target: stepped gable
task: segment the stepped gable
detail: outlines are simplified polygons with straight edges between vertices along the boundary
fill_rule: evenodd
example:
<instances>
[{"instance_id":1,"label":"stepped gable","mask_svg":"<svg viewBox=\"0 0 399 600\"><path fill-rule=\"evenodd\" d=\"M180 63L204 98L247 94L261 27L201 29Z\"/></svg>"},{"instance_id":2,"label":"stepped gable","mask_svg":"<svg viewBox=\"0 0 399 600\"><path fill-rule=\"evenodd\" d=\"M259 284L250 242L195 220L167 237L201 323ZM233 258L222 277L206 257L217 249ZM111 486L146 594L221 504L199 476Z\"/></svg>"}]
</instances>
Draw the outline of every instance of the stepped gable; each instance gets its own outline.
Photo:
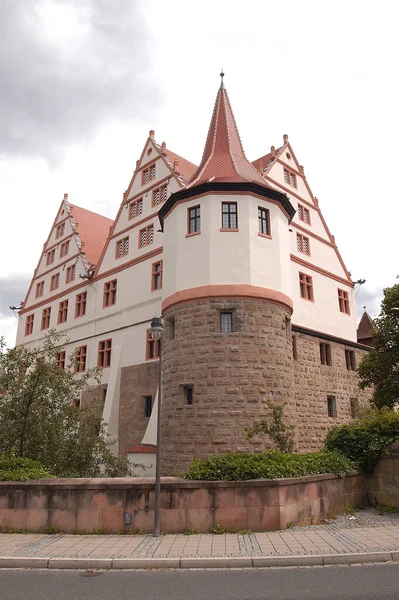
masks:
<instances>
[{"instance_id":1,"label":"stepped gable","mask_svg":"<svg viewBox=\"0 0 399 600\"><path fill-rule=\"evenodd\" d=\"M76 231L82 243L82 251L86 257L90 267L97 265L99 259L108 237L110 228L113 224L112 220L89 210L70 204L70 215L74 220L76 227Z\"/></svg>"},{"instance_id":2,"label":"stepped gable","mask_svg":"<svg viewBox=\"0 0 399 600\"><path fill-rule=\"evenodd\" d=\"M367 345L372 345L372 342L374 327L373 321L369 315L365 310L360 320L357 331L357 342Z\"/></svg>"},{"instance_id":3,"label":"stepped gable","mask_svg":"<svg viewBox=\"0 0 399 600\"><path fill-rule=\"evenodd\" d=\"M271 188L252 164L246 159L227 92L224 86L222 77L222 82L218 92L201 163L186 187L190 188L210 181L215 182L228 182L232 183L247 182L257 183L267 188Z\"/></svg>"}]
</instances>

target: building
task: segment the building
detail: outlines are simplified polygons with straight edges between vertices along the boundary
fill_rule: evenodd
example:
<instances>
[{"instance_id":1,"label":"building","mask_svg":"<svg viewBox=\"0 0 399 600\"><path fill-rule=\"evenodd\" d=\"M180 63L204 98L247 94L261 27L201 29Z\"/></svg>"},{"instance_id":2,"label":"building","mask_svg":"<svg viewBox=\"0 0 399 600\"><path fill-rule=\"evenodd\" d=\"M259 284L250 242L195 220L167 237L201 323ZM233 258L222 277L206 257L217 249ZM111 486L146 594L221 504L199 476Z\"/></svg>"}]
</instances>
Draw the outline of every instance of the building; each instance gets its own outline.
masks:
<instances>
[{"instance_id":1,"label":"building","mask_svg":"<svg viewBox=\"0 0 399 600\"><path fill-rule=\"evenodd\" d=\"M357 331L357 339L358 343L363 345L370 346L374 346L373 340L374 326L373 322L371 318L367 312L364 306L364 311L359 323Z\"/></svg>"},{"instance_id":2,"label":"building","mask_svg":"<svg viewBox=\"0 0 399 600\"><path fill-rule=\"evenodd\" d=\"M329 426L348 421L368 394L358 390L355 368L368 348L358 344L353 283L286 134L281 145L251 163L246 159L222 77L201 162L198 167L156 142L151 130L114 222L71 204L65 194L22 306L17 343L39 345L49 326L67 332L70 341L59 364L76 351L78 371L100 364L103 368L102 386L94 386L83 393L82 402L101 394L104 398L104 415L116 452L144 460L142 440L147 429L157 388L158 346L147 333L152 317L162 313L165 329L163 348L163 474L179 474L194 457L232 450L258 450L268 446L267 439L247 440L245 429L267 413L270 403L284 403L286 419L295 426L296 447L301 451L319 449Z\"/></svg>"}]
</instances>

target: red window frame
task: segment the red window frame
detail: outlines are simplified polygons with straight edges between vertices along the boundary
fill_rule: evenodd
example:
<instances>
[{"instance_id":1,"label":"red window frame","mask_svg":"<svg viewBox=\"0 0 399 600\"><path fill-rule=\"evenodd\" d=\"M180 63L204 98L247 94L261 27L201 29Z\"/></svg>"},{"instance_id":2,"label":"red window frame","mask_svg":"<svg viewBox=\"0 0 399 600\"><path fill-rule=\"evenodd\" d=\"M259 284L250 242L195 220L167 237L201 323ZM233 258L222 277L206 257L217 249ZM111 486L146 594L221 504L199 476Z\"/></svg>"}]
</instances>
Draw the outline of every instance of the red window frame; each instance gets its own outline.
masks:
<instances>
[{"instance_id":1,"label":"red window frame","mask_svg":"<svg viewBox=\"0 0 399 600\"><path fill-rule=\"evenodd\" d=\"M128 210L128 219L131 220L142 214L143 210L143 198L141 197L129 203Z\"/></svg>"},{"instance_id":2,"label":"red window frame","mask_svg":"<svg viewBox=\"0 0 399 600\"><path fill-rule=\"evenodd\" d=\"M117 279L104 283L103 298L103 308L112 306L116 304L117 286Z\"/></svg>"},{"instance_id":3,"label":"red window frame","mask_svg":"<svg viewBox=\"0 0 399 600\"><path fill-rule=\"evenodd\" d=\"M312 276L299 272L300 297L309 301L314 301L313 281Z\"/></svg>"},{"instance_id":4,"label":"red window frame","mask_svg":"<svg viewBox=\"0 0 399 600\"><path fill-rule=\"evenodd\" d=\"M50 327L51 307L47 307L43 309L42 313L41 326L41 330L47 329Z\"/></svg>"},{"instance_id":5,"label":"red window frame","mask_svg":"<svg viewBox=\"0 0 399 600\"><path fill-rule=\"evenodd\" d=\"M60 247L60 258L62 258L68 255L69 254L70 240L67 240L61 244Z\"/></svg>"},{"instance_id":6,"label":"red window frame","mask_svg":"<svg viewBox=\"0 0 399 600\"><path fill-rule=\"evenodd\" d=\"M159 187L153 190L152 195L152 207L158 206L166 201L167 197L167 186L168 185L164 184Z\"/></svg>"},{"instance_id":7,"label":"red window frame","mask_svg":"<svg viewBox=\"0 0 399 600\"><path fill-rule=\"evenodd\" d=\"M284 167L283 171L284 181L284 182L292 187L297 188L297 177L295 173L287 168Z\"/></svg>"},{"instance_id":8,"label":"red window frame","mask_svg":"<svg viewBox=\"0 0 399 600\"><path fill-rule=\"evenodd\" d=\"M86 291L76 295L75 308L75 318L81 317L82 316L86 314L87 293Z\"/></svg>"},{"instance_id":9,"label":"red window frame","mask_svg":"<svg viewBox=\"0 0 399 600\"><path fill-rule=\"evenodd\" d=\"M50 284L50 291L53 291L59 288L60 274L59 272L58 272L51 277Z\"/></svg>"},{"instance_id":10,"label":"red window frame","mask_svg":"<svg viewBox=\"0 0 399 600\"><path fill-rule=\"evenodd\" d=\"M140 230L139 229L138 240L138 247L141 248L145 247L153 243L154 239L154 225L153 223L149 225Z\"/></svg>"},{"instance_id":11,"label":"red window frame","mask_svg":"<svg viewBox=\"0 0 399 600\"><path fill-rule=\"evenodd\" d=\"M129 254L129 236L125 236L125 237L120 239L116 241L115 248L115 257L116 259L120 258Z\"/></svg>"},{"instance_id":12,"label":"red window frame","mask_svg":"<svg viewBox=\"0 0 399 600\"><path fill-rule=\"evenodd\" d=\"M163 275L163 259L152 264L151 287L151 291L156 291L162 289Z\"/></svg>"},{"instance_id":13,"label":"red window frame","mask_svg":"<svg viewBox=\"0 0 399 600\"><path fill-rule=\"evenodd\" d=\"M148 360L159 359L160 345L160 340L156 340L151 338L151 334L149 330L147 330L146 335L146 354L145 359Z\"/></svg>"},{"instance_id":14,"label":"red window frame","mask_svg":"<svg viewBox=\"0 0 399 600\"><path fill-rule=\"evenodd\" d=\"M298 219L309 225L311 225L310 212L310 210L304 206L298 203Z\"/></svg>"},{"instance_id":15,"label":"red window frame","mask_svg":"<svg viewBox=\"0 0 399 600\"><path fill-rule=\"evenodd\" d=\"M29 314L31 315L27 315L26 319L25 330L25 336L30 335L33 333L34 319L34 314Z\"/></svg>"},{"instance_id":16,"label":"red window frame","mask_svg":"<svg viewBox=\"0 0 399 600\"><path fill-rule=\"evenodd\" d=\"M65 231L65 222L58 225L57 225L55 238L57 239L63 236Z\"/></svg>"},{"instance_id":17,"label":"red window frame","mask_svg":"<svg viewBox=\"0 0 399 600\"><path fill-rule=\"evenodd\" d=\"M338 300L340 312L350 315L350 310L349 295L347 291L338 288Z\"/></svg>"},{"instance_id":18,"label":"red window frame","mask_svg":"<svg viewBox=\"0 0 399 600\"><path fill-rule=\"evenodd\" d=\"M46 259L46 266L48 266L54 262L55 258L55 247L47 252Z\"/></svg>"},{"instance_id":19,"label":"red window frame","mask_svg":"<svg viewBox=\"0 0 399 600\"><path fill-rule=\"evenodd\" d=\"M112 345L112 339L107 339L99 342L98 347L98 359L97 366L104 368L110 367L111 363Z\"/></svg>"},{"instance_id":20,"label":"red window frame","mask_svg":"<svg viewBox=\"0 0 399 600\"><path fill-rule=\"evenodd\" d=\"M308 237L303 235L303 234L297 232L296 237L296 243L297 251L302 253L308 256L310 256L310 241Z\"/></svg>"},{"instance_id":21,"label":"red window frame","mask_svg":"<svg viewBox=\"0 0 399 600\"><path fill-rule=\"evenodd\" d=\"M35 298L42 297L44 293L44 280L42 281L37 283L36 286L36 291Z\"/></svg>"},{"instance_id":22,"label":"red window frame","mask_svg":"<svg viewBox=\"0 0 399 600\"><path fill-rule=\"evenodd\" d=\"M87 353L87 345L83 345L85 346L80 346L76 347L75 352L74 372L76 373L80 373L86 371Z\"/></svg>"},{"instance_id":23,"label":"red window frame","mask_svg":"<svg viewBox=\"0 0 399 600\"><path fill-rule=\"evenodd\" d=\"M56 360L58 364L59 367L63 369L65 368L66 354L66 352L64 351L60 351L56 353Z\"/></svg>"},{"instance_id":24,"label":"red window frame","mask_svg":"<svg viewBox=\"0 0 399 600\"><path fill-rule=\"evenodd\" d=\"M58 318L57 324L61 324L66 322L67 321L69 300L67 299L65 300L64 300L59 303Z\"/></svg>"},{"instance_id":25,"label":"red window frame","mask_svg":"<svg viewBox=\"0 0 399 600\"><path fill-rule=\"evenodd\" d=\"M75 280L76 272L76 264L75 264L68 266L66 270L66 277L65 282L68 283L69 283Z\"/></svg>"}]
</instances>

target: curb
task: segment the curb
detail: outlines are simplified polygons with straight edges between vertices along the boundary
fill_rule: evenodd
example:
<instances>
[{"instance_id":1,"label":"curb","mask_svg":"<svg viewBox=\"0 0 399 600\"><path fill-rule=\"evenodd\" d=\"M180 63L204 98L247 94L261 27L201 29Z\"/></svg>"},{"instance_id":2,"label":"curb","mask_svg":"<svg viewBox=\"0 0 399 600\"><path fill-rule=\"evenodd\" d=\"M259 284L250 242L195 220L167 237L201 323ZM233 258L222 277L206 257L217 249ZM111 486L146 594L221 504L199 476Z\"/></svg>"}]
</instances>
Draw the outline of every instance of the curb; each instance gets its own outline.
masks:
<instances>
[{"instance_id":1,"label":"curb","mask_svg":"<svg viewBox=\"0 0 399 600\"><path fill-rule=\"evenodd\" d=\"M75 570L98 569L104 570L139 569L181 569L236 568L284 567L307 566L320 566L399 562L399 551L392 552L374 552L339 554L270 556L235 556L156 558L110 558L18 557L14 556L6 557L0 557L0 568L17 569L21 568L28 569L66 569Z\"/></svg>"}]
</instances>

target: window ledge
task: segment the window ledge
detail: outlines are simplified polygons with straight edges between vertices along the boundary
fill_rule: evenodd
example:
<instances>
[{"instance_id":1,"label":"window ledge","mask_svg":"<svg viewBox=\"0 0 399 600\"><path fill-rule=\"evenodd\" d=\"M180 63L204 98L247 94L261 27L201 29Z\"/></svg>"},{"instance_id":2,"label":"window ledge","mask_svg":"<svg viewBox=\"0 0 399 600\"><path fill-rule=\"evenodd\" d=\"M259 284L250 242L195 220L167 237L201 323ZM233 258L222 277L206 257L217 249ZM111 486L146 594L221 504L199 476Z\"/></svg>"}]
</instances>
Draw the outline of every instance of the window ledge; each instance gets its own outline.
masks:
<instances>
[{"instance_id":1,"label":"window ledge","mask_svg":"<svg viewBox=\"0 0 399 600\"><path fill-rule=\"evenodd\" d=\"M220 232L239 232L239 229L237 228L220 228Z\"/></svg>"},{"instance_id":2,"label":"window ledge","mask_svg":"<svg viewBox=\"0 0 399 600\"><path fill-rule=\"evenodd\" d=\"M188 233L184 236L187 238L199 235L201 234L201 231L199 231L197 232Z\"/></svg>"},{"instance_id":3,"label":"window ledge","mask_svg":"<svg viewBox=\"0 0 399 600\"><path fill-rule=\"evenodd\" d=\"M264 234L260 232L258 232L258 236L265 238L272 239L272 236L267 234Z\"/></svg>"}]
</instances>

